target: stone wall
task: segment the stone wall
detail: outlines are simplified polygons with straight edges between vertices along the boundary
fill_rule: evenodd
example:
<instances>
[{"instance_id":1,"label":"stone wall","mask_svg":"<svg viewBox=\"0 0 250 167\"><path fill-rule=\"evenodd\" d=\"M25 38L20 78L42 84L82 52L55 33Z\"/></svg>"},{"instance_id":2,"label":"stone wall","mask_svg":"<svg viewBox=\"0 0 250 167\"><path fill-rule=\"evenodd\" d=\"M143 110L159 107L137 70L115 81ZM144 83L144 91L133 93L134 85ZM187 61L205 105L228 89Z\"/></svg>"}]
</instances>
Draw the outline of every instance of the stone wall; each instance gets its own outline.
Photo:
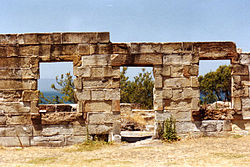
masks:
<instances>
[{"instance_id":1,"label":"stone wall","mask_svg":"<svg viewBox=\"0 0 250 167\"><path fill-rule=\"evenodd\" d=\"M172 114L177 120L177 128L179 135L201 131L200 123L193 119L192 114L199 111L199 91L198 78L199 60L205 60L230 59L232 64L232 99L233 108L240 116L236 119L246 121L250 119L249 92L249 53L237 53L235 44L231 42L189 42L167 43L111 43L108 32L93 32L89 33L41 33L19 34L0 34L0 145L11 146L17 146L21 144L25 146L47 145L52 146L60 146L78 143L86 139L86 135L108 135L110 140L120 141L120 130L120 66L152 66L155 78L154 99L155 121L156 131L159 124ZM61 61L72 61L76 79L74 80L77 102L76 106L39 106L38 101L39 93L37 89L37 81L39 77L39 62L59 62Z\"/></svg>"}]
</instances>

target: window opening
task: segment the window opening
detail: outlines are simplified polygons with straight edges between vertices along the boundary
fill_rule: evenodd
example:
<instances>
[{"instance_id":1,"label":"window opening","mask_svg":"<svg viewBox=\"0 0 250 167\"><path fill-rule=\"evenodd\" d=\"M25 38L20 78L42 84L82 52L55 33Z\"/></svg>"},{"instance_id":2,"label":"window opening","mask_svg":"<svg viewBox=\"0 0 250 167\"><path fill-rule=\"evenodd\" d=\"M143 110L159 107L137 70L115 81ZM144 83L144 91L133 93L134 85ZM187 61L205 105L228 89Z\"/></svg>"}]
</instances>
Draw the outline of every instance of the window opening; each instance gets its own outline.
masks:
<instances>
[{"instance_id":1,"label":"window opening","mask_svg":"<svg viewBox=\"0 0 250 167\"><path fill-rule=\"evenodd\" d=\"M73 63L71 62L59 62L55 63L40 63L40 78L38 81L38 88L40 92L39 100L39 104L62 104L60 103L69 104L76 103L76 101L74 97L74 90L73 79L75 78L73 74Z\"/></svg>"}]
</instances>

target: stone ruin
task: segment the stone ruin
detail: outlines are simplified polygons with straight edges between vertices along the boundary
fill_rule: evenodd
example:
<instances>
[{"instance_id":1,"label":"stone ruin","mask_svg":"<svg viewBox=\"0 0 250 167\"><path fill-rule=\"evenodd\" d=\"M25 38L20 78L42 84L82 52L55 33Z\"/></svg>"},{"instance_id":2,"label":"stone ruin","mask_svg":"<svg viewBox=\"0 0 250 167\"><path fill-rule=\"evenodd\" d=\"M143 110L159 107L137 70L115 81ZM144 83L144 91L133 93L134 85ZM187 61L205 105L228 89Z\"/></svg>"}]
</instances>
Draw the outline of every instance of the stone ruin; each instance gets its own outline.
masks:
<instances>
[{"instance_id":1,"label":"stone ruin","mask_svg":"<svg viewBox=\"0 0 250 167\"><path fill-rule=\"evenodd\" d=\"M5 146L63 146L83 142L88 136L101 135L106 135L110 141L117 141L121 140L120 103L120 66L152 66L155 80L154 93L155 133L159 124L172 114L176 120L177 131L179 135L189 135L221 133L234 130L234 127L249 131L250 119L250 71L250 53L237 53L236 46L233 42L186 42L164 43L111 43L108 32L66 33L38 33L16 34L0 34L0 145ZM232 70L232 105L230 109L232 117L224 117L219 120L203 120L198 117L200 110L199 101L200 95L198 79L199 60L220 60L227 59L231 60ZM77 104L38 105L39 93L36 86L39 78L39 62L62 62L73 62L75 93Z\"/></svg>"}]
</instances>

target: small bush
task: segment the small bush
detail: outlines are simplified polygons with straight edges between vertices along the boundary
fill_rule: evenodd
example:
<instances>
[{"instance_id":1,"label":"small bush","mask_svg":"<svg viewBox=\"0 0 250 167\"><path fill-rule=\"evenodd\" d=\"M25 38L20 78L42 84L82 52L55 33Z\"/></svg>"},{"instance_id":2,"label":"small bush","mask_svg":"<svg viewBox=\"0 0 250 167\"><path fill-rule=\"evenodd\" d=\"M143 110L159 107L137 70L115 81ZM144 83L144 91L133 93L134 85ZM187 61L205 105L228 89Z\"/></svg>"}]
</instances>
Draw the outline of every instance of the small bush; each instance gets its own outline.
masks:
<instances>
[{"instance_id":1,"label":"small bush","mask_svg":"<svg viewBox=\"0 0 250 167\"><path fill-rule=\"evenodd\" d=\"M166 119L159 128L158 135L159 133L159 138L164 141L169 142L177 141L181 139L177 136L176 127L175 123L176 123L175 119L171 116L171 117Z\"/></svg>"}]
</instances>

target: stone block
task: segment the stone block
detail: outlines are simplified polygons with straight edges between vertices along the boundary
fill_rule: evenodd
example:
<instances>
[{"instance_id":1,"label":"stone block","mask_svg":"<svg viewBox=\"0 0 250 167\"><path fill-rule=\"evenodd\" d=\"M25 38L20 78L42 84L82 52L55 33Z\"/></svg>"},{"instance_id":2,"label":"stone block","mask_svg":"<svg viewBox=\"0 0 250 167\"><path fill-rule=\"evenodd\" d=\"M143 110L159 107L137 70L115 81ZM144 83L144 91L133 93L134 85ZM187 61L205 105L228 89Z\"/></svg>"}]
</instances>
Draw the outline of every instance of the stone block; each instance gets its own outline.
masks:
<instances>
[{"instance_id":1,"label":"stone block","mask_svg":"<svg viewBox=\"0 0 250 167\"><path fill-rule=\"evenodd\" d=\"M90 135L93 134L109 134L112 130L112 126L108 124L109 125L88 125L88 131Z\"/></svg>"},{"instance_id":2,"label":"stone block","mask_svg":"<svg viewBox=\"0 0 250 167\"><path fill-rule=\"evenodd\" d=\"M175 101L183 99L182 98L182 94L183 90L181 89L174 89L172 90L173 94L173 95L171 99Z\"/></svg>"},{"instance_id":3,"label":"stone block","mask_svg":"<svg viewBox=\"0 0 250 167\"><path fill-rule=\"evenodd\" d=\"M241 106L241 98L239 97L234 97L236 98L232 98L232 102L233 108L239 111L242 109Z\"/></svg>"},{"instance_id":4,"label":"stone block","mask_svg":"<svg viewBox=\"0 0 250 167\"><path fill-rule=\"evenodd\" d=\"M17 34L1 34L0 37L0 44L16 44L17 42Z\"/></svg>"},{"instance_id":5,"label":"stone block","mask_svg":"<svg viewBox=\"0 0 250 167\"><path fill-rule=\"evenodd\" d=\"M224 120L206 120L202 121L202 126L201 124L200 130L203 132L219 132L223 131L224 125Z\"/></svg>"},{"instance_id":6,"label":"stone block","mask_svg":"<svg viewBox=\"0 0 250 167\"><path fill-rule=\"evenodd\" d=\"M250 119L250 98L242 98L242 113L243 119Z\"/></svg>"},{"instance_id":7,"label":"stone block","mask_svg":"<svg viewBox=\"0 0 250 167\"><path fill-rule=\"evenodd\" d=\"M170 66L168 65L163 65L162 72L162 76L169 77L171 75Z\"/></svg>"},{"instance_id":8,"label":"stone block","mask_svg":"<svg viewBox=\"0 0 250 167\"><path fill-rule=\"evenodd\" d=\"M192 97L191 105L191 109L195 111L198 111L200 108L199 101L200 103L200 98L198 97L194 97L193 99Z\"/></svg>"},{"instance_id":9,"label":"stone block","mask_svg":"<svg viewBox=\"0 0 250 167\"><path fill-rule=\"evenodd\" d=\"M176 121L190 121L191 123L192 119L192 115L190 111L184 111L173 110L169 111L173 116Z\"/></svg>"},{"instance_id":10,"label":"stone block","mask_svg":"<svg viewBox=\"0 0 250 167\"><path fill-rule=\"evenodd\" d=\"M120 100L112 100L112 112L120 112Z\"/></svg>"},{"instance_id":11,"label":"stone block","mask_svg":"<svg viewBox=\"0 0 250 167\"><path fill-rule=\"evenodd\" d=\"M27 125L17 125L13 126L5 126L1 127L0 125L0 136L2 137L6 136L4 137L18 137L16 136L23 137L27 137L32 136L32 128L34 127Z\"/></svg>"},{"instance_id":12,"label":"stone block","mask_svg":"<svg viewBox=\"0 0 250 167\"><path fill-rule=\"evenodd\" d=\"M182 47L183 49L182 43L164 43L162 44L161 53L169 54L182 52Z\"/></svg>"},{"instance_id":13,"label":"stone block","mask_svg":"<svg viewBox=\"0 0 250 167\"><path fill-rule=\"evenodd\" d=\"M105 100L120 100L120 89L106 89L105 92Z\"/></svg>"},{"instance_id":14,"label":"stone block","mask_svg":"<svg viewBox=\"0 0 250 167\"><path fill-rule=\"evenodd\" d=\"M92 55L88 56L82 56L82 65L85 65L83 66L88 65L95 66L96 64L96 66L100 65L102 66L109 65L110 63L110 55Z\"/></svg>"},{"instance_id":15,"label":"stone block","mask_svg":"<svg viewBox=\"0 0 250 167\"><path fill-rule=\"evenodd\" d=\"M40 134L41 135L45 137L55 136L60 135L69 135L73 134L73 130L74 131L72 127L72 126L56 125L52 125L48 126L44 126Z\"/></svg>"},{"instance_id":16,"label":"stone block","mask_svg":"<svg viewBox=\"0 0 250 167\"><path fill-rule=\"evenodd\" d=\"M87 44L78 44L78 53L81 55L90 55L90 49L91 45Z\"/></svg>"},{"instance_id":17,"label":"stone block","mask_svg":"<svg viewBox=\"0 0 250 167\"><path fill-rule=\"evenodd\" d=\"M138 65L138 66L161 65L162 63L162 54L156 54L151 53L153 54L133 54L129 55L117 54L112 54L111 57L111 65L114 66L121 66Z\"/></svg>"},{"instance_id":18,"label":"stone block","mask_svg":"<svg viewBox=\"0 0 250 167\"><path fill-rule=\"evenodd\" d=\"M106 79L104 78L100 80L84 80L83 83L83 88L88 88L95 89L104 88L102 89L107 88L119 88L120 84L119 79L118 80L110 79Z\"/></svg>"},{"instance_id":19,"label":"stone block","mask_svg":"<svg viewBox=\"0 0 250 167\"><path fill-rule=\"evenodd\" d=\"M191 87L196 88L200 87L199 86L199 84L198 77L191 77Z\"/></svg>"},{"instance_id":20,"label":"stone block","mask_svg":"<svg viewBox=\"0 0 250 167\"><path fill-rule=\"evenodd\" d=\"M74 87L77 89L82 89L82 82L81 78L78 77L74 79Z\"/></svg>"},{"instance_id":21,"label":"stone block","mask_svg":"<svg viewBox=\"0 0 250 167\"><path fill-rule=\"evenodd\" d=\"M30 142L31 146L44 146L57 147L64 146L65 144L64 140L64 136L62 135L58 135L56 136L51 136L47 137L41 136L36 136L32 138Z\"/></svg>"},{"instance_id":22,"label":"stone block","mask_svg":"<svg viewBox=\"0 0 250 167\"><path fill-rule=\"evenodd\" d=\"M160 75L155 75L154 79L155 77L155 81L154 86L156 88L162 88L163 86L163 77Z\"/></svg>"},{"instance_id":23,"label":"stone block","mask_svg":"<svg viewBox=\"0 0 250 167\"><path fill-rule=\"evenodd\" d=\"M165 79L164 84L164 89L169 88L177 88L190 87L191 85L191 83L189 79L185 78L168 78L170 79Z\"/></svg>"},{"instance_id":24,"label":"stone block","mask_svg":"<svg viewBox=\"0 0 250 167\"><path fill-rule=\"evenodd\" d=\"M176 110L183 111L187 111L191 110L191 100L183 100L179 101L165 100L164 109L165 110Z\"/></svg>"},{"instance_id":25,"label":"stone block","mask_svg":"<svg viewBox=\"0 0 250 167\"><path fill-rule=\"evenodd\" d=\"M6 125L6 123L7 117L5 116L0 116L0 125Z\"/></svg>"},{"instance_id":26,"label":"stone block","mask_svg":"<svg viewBox=\"0 0 250 167\"><path fill-rule=\"evenodd\" d=\"M24 57L26 58L22 57L0 57L0 65L1 69L16 69L27 68L38 67L39 61L40 60L36 57Z\"/></svg>"},{"instance_id":27,"label":"stone block","mask_svg":"<svg viewBox=\"0 0 250 167\"><path fill-rule=\"evenodd\" d=\"M38 79L39 77L39 73L38 68L34 68L30 69L26 68L27 69L3 69L1 70L0 68L0 79L6 79L4 80L9 79Z\"/></svg>"},{"instance_id":28,"label":"stone block","mask_svg":"<svg viewBox=\"0 0 250 167\"><path fill-rule=\"evenodd\" d=\"M177 121L176 124L176 130L178 134L189 133L196 132L200 132L200 130L198 128L198 124L201 124L199 123L188 121Z\"/></svg>"},{"instance_id":29,"label":"stone block","mask_svg":"<svg viewBox=\"0 0 250 167\"><path fill-rule=\"evenodd\" d=\"M71 145L78 144L82 143L87 140L87 136L68 136L65 138L66 142L65 140L66 145Z\"/></svg>"},{"instance_id":30,"label":"stone block","mask_svg":"<svg viewBox=\"0 0 250 167\"><path fill-rule=\"evenodd\" d=\"M192 98L195 97L200 97L200 90L199 89L189 88L183 88L183 98L186 99Z\"/></svg>"},{"instance_id":31,"label":"stone block","mask_svg":"<svg viewBox=\"0 0 250 167\"><path fill-rule=\"evenodd\" d=\"M44 125L65 125L72 124L79 121L79 117L80 118L82 114L77 112L63 111L59 111L57 112L45 113L41 115L41 123ZM67 109L66 107L63 109Z\"/></svg>"},{"instance_id":32,"label":"stone block","mask_svg":"<svg viewBox=\"0 0 250 167\"><path fill-rule=\"evenodd\" d=\"M35 80L1 80L0 85L0 90L36 90L37 88L37 81Z\"/></svg>"},{"instance_id":33,"label":"stone block","mask_svg":"<svg viewBox=\"0 0 250 167\"><path fill-rule=\"evenodd\" d=\"M172 88L164 88L163 91L163 98L166 99L171 99L173 96L173 92Z\"/></svg>"},{"instance_id":34,"label":"stone block","mask_svg":"<svg viewBox=\"0 0 250 167\"><path fill-rule=\"evenodd\" d=\"M121 133L121 121L117 120L113 122L113 135L120 135Z\"/></svg>"},{"instance_id":35,"label":"stone block","mask_svg":"<svg viewBox=\"0 0 250 167\"><path fill-rule=\"evenodd\" d=\"M105 98L105 94L106 94L104 90L92 90L91 93L91 100L104 100Z\"/></svg>"},{"instance_id":36,"label":"stone block","mask_svg":"<svg viewBox=\"0 0 250 167\"><path fill-rule=\"evenodd\" d=\"M86 125L73 125L73 131L72 135L77 136L83 136L87 135L87 129Z\"/></svg>"},{"instance_id":37,"label":"stone block","mask_svg":"<svg viewBox=\"0 0 250 167\"><path fill-rule=\"evenodd\" d=\"M166 65L190 65L192 61L192 55L190 54L183 55L177 54L172 54L170 55L164 55L163 58L163 64Z\"/></svg>"},{"instance_id":38,"label":"stone block","mask_svg":"<svg viewBox=\"0 0 250 167\"><path fill-rule=\"evenodd\" d=\"M113 54L128 54L129 53L129 49L128 44L124 43L112 43L112 46Z\"/></svg>"},{"instance_id":39,"label":"stone block","mask_svg":"<svg viewBox=\"0 0 250 167\"><path fill-rule=\"evenodd\" d=\"M78 53L78 45L62 45L62 49L61 54L64 55L77 55Z\"/></svg>"},{"instance_id":40,"label":"stone block","mask_svg":"<svg viewBox=\"0 0 250 167\"><path fill-rule=\"evenodd\" d=\"M84 112L111 112L112 110L112 105L111 103L113 102L109 101L87 101L84 105Z\"/></svg>"},{"instance_id":41,"label":"stone block","mask_svg":"<svg viewBox=\"0 0 250 167\"><path fill-rule=\"evenodd\" d=\"M42 34L37 34L37 40L39 44L49 44L53 43L53 40L52 33L40 33Z\"/></svg>"},{"instance_id":42,"label":"stone block","mask_svg":"<svg viewBox=\"0 0 250 167\"><path fill-rule=\"evenodd\" d=\"M37 90L25 90L24 92L23 90L22 96L22 100L25 101L30 101L39 100L39 91Z\"/></svg>"},{"instance_id":43,"label":"stone block","mask_svg":"<svg viewBox=\"0 0 250 167\"><path fill-rule=\"evenodd\" d=\"M99 44L97 45L98 49L98 54L112 54L112 45L110 44Z\"/></svg>"},{"instance_id":44,"label":"stone block","mask_svg":"<svg viewBox=\"0 0 250 167\"><path fill-rule=\"evenodd\" d=\"M170 66L171 72L171 77L183 77L183 66L181 65L172 65Z\"/></svg>"},{"instance_id":45,"label":"stone block","mask_svg":"<svg viewBox=\"0 0 250 167\"><path fill-rule=\"evenodd\" d=\"M3 146L9 147L13 147L30 146L30 137L18 137L20 138L16 137L0 137L0 145Z\"/></svg>"},{"instance_id":46,"label":"stone block","mask_svg":"<svg viewBox=\"0 0 250 167\"><path fill-rule=\"evenodd\" d=\"M91 75L91 68L88 66L83 66L81 67L73 67L73 73L75 76L82 77L90 77Z\"/></svg>"},{"instance_id":47,"label":"stone block","mask_svg":"<svg viewBox=\"0 0 250 167\"><path fill-rule=\"evenodd\" d=\"M183 73L184 76L187 77L194 76L198 76L199 70L199 66L197 65L194 65L190 66L184 66Z\"/></svg>"},{"instance_id":48,"label":"stone block","mask_svg":"<svg viewBox=\"0 0 250 167\"><path fill-rule=\"evenodd\" d=\"M87 32L85 33L62 33L62 43L68 44L69 43L109 43L109 33L107 32L102 32L98 33L94 32Z\"/></svg>"},{"instance_id":49,"label":"stone block","mask_svg":"<svg viewBox=\"0 0 250 167\"><path fill-rule=\"evenodd\" d=\"M240 64L249 65L250 63L250 54L248 53L241 53L240 56Z\"/></svg>"},{"instance_id":50,"label":"stone block","mask_svg":"<svg viewBox=\"0 0 250 167\"><path fill-rule=\"evenodd\" d=\"M242 65L236 64L238 65L233 65L232 68L232 75L249 75L249 73L248 66L246 65Z\"/></svg>"},{"instance_id":51,"label":"stone block","mask_svg":"<svg viewBox=\"0 0 250 167\"><path fill-rule=\"evenodd\" d=\"M30 108L29 106L25 106L22 102L1 102L0 105L0 111L4 111L2 112L7 114L11 113L13 114L16 113L28 113L30 112Z\"/></svg>"},{"instance_id":52,"label":"stone block","mask_svg":"<svg viewBox=\"0 0 250 167\"><path fill-rule=\"evenodd\" d=\"M155 111L155 121L158 122L162 122L171 117L172 114L170 113L172 112L166 111L165 110L161 112L157 111Z\"/></svg>"},{"instance_id":53,"label":"stone block","mask_svg":"<svg viewBox=\"0 0 250 167\"><path fill-rule=\"evenodd\" d=\"M161 53L161 44L159 43L141 43L140 46L140 53Z\"/></svg>"},{"instance_id":54,"label":"stone block","mask_svg":"<svg viewBox=\"0 0 250 167\"><path fill-rule=\"evenodd\" d=\"M28 45L26 46L20 46L19 49L19 55L22 56L38 56L39 54L39 46Z\"/></svg>"},{"instance_id":55,"label":"stone block","mask_svg":"<svg viewBox=\"0 0 250 167\"><path fill-rule=\"evenodd\" d=\"M117 120L120 119L120 115L114 115L111 113L96 113L90 112L92 113L88 113L88 124L111 124Z\"/></svg>"},{"instance_id":56,"label":"stone block","mask_svg":"<svg viewBox=\"0 0 250 167\"><path fill-rule=\"evenodd\" d=\"M249 95L249 91L248 86L244 86L238 87L240 86L233 85L232 92L232 97L248 97ZM236 89L237 88L239 89Z\"/></svg>"},{"instance_id":57,"label":"stone block","mask_svg":"<svg viewBox=\"0 0 250 167\"><path fill-rule=\"evenodd\" d=\"M17 38L18 44L38 44L38 40L37 33L26 33L24 34L18 34Z\"/></svg>"},{"instance_id":58,"label":"stone block","mask_svg":"<svg viewBox=\"0 0 250 167\"><path fill-rule=\"evenodd\" d=\"M8 115L6 122L7 125L30 125L32 124L31 117L28 113L27 115Z\"/></svg>"}]
</instances>

